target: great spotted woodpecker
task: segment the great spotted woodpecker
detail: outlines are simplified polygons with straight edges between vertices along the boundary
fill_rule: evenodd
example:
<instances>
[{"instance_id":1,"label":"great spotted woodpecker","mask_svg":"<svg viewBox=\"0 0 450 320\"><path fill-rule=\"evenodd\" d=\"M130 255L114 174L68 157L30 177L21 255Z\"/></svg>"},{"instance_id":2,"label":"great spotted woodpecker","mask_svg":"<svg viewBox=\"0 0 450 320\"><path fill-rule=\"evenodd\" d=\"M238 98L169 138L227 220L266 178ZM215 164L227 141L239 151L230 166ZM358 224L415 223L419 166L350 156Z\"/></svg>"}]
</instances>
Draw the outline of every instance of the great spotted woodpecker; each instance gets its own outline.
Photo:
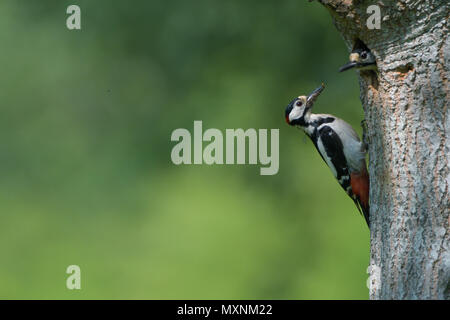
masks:
<instances>
[{"instance_id":1,"label":"great spotted woodpecker","mask_svg":"<svg viewBox=\"0 0 450 320\"><path fill-rule=\"evenodd\" d=\"M375 70L377 69L375 57L367 47L363 43L358 43L354 48L350 54L349 58L350 62L346 64L339 69L339 72L342 72L352 68L359 70Z\"/></svg>"},{"instance_id":2,"label":"great spotted woodpecker","mask_svg":"<svg viewBox=\"0 0 450 320\"><path fill-rule=\"evenodd\" d=\"M286 108L285 113L286 122L290 125L302 128L312 141L322 158L326 163L341 186L352 199L355 203L359 211L363 214L367 224L370 228L369 213L369 177L365 161L365 148L358 136L351 126L343 120L328 114L314 114L310 112L314 102L324 88L323 84L307 96L300 96L292 100Z\"/></svg>"}]
</instances>

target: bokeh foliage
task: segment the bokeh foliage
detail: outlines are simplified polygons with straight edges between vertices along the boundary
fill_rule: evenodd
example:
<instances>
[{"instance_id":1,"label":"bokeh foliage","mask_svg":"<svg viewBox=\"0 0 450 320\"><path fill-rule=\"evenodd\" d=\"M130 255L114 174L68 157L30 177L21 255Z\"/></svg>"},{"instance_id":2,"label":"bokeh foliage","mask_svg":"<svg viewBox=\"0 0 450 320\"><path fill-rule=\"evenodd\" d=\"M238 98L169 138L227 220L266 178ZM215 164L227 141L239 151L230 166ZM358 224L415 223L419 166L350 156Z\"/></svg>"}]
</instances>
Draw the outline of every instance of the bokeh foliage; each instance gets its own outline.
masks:
<instances>
[{"instance_id":1,"label":"bokeh foliage","mask_svg":"<svg viewBox=\"0 0 450 320\"><path fill-rule=\"evenodd\" d=\"M317 3L294 0L278 1L180 1L59 1L4 0L0 2L1 74L0 78L1 130L0 229L0 297L42 299L56 298L195 299L367 299L366 272L369 256L369 231L353 204L339 187L313 147L301 132L284 124L284 108L294 96L308 93L323 81L328 85L314 108L317 113L333 113L347 120L360 132L361 109L356 75L352 72L337 74L338 67L347 60L348 53L326 10ZM171 132L178 127L192 129L194 120L203 120L203 128L280 128L280 170L276 176L259 176L259 166L174 166L170 160ZM65 288L65 268L71 264L80 265L82 272L82 291L70 291ZM82 31L70 31L65 28L66 9L69 4L79 4L82 10Z\"/></svg>"}]
</instances>

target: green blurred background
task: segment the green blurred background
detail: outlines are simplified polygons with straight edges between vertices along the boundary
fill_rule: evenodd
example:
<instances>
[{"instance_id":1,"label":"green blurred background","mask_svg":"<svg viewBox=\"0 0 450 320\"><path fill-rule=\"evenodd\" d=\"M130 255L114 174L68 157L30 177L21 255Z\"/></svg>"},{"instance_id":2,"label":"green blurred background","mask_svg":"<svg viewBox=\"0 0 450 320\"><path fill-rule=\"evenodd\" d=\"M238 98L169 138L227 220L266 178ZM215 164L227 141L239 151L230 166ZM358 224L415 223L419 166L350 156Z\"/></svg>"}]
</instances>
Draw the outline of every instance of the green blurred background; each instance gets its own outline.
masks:
<instances>
[{"instance_id":1,"label":"green blurred background","mask_svg":"<svg viewBox=\"0 0 450 320\"><path fill-rule=\"evenodd\" d=\"M326 9L317 3L297 0L273 1L213 1L209 0L121 1L2 0L0 4L1 74L0 79L1 129L0 230L0 298L67 299L367 299L366 270L369 260L369 232L353 203L344 193L305 135L284 123L284 108L293 97L308 93L323 81L328 85L314 108L317 113L332 113L345 119L360 133L361 110L357 77L354 72L338 73L338 67L347 61L348 52ZM187 165L175 166L170 159L172 131L177 128L193 129L193 120L203 120L203 128L280 128L280 170L276 176L259 176L259 165ZM82 9L82 31L69 31L66 27L66 7L77 3ZM66 267L72 264L81 266L82 290L66 289Z\"/></svg>"}]
</instances>

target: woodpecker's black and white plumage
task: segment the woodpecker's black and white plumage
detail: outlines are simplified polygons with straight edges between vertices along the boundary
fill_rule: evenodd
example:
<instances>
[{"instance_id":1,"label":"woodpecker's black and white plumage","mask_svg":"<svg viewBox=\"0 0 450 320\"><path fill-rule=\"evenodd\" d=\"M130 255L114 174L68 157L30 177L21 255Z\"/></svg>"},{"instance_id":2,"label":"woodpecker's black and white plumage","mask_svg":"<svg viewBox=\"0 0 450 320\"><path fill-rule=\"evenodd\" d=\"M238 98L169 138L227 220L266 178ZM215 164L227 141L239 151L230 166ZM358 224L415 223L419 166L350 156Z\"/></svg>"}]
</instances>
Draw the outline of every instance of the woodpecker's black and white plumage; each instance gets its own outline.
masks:
<instances>
[{"instance_id":1,"label":"woodpecker's black and white plumage","mask_svg":"<svg viewBox=\"0 0 450 320\"><path fill-rule=\"evenodd\" d=\"M323 159L329 167L341 186L352 199L355 203L357 207L363 214L366 221L369 227L369 176L366 168L365 157L366 152L363 144L356 133L350 125L343 120L328 114L314 114L310 111L318 95L324 90L324 84L315 90L308 96L300 96L294 99L286 108L285 114L286 122L290 125L300 127L311 139Z\"/></svg>"},{"instance_id":2,"label":"woodpecker's black and white plumage","mask_svg":"<svg viewBox=\"0 0 450 320\"><path fill-rule=\"evenodd\" d=\"M339 72L341 72L354 68L357 70L375 70L377 69L375 57L369 49L365 46L360 44L351 51L349 58L350 62L346 64L339 69Z\"/></svg>"}]
</instances>

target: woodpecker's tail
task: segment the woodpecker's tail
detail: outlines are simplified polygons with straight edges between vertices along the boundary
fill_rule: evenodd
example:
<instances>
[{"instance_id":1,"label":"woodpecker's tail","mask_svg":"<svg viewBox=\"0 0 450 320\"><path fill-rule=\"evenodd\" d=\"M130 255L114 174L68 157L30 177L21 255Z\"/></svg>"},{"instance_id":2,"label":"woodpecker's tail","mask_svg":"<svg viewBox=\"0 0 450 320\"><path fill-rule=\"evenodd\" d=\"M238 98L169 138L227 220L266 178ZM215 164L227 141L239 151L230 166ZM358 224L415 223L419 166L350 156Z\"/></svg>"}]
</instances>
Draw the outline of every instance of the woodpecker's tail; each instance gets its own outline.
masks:
<instances>
[{"instance_id":1,"label":"woodpecker's tail","mask_svg":"<svg viewBox=\"0 0 450 320\"><path fill-rule=\"evenodd\" d=\"M369 212L370 210L369 205L365 206L362 203L358 201L360 207L363 215L370 230L370 225Z\"/></svg>"},{"instance_id":2,"label":"woodpecker's tail","mask_svg":"<svg viewBox=\"0 0 450 320\"><path fill-rule=\"evenodd\" d=\"M357 173L351 173L351 186L354 197L355 203L362 213L364 217L369 228L370 228L370 223L369 216L370 218L369 198L369 176L366 168L364 163L363 169Z\"/></svg>"},{"instance_id":3,"label":"woodpecker's tail","mask_svg":"<svg viewBox=\"0 0 450 320\"><path fill-rule=\"evenodd\" d=\"M366 207L361 201L360 201L358 197L354 198L353 199L353 200L358 210L364 217L367 224L370 230L369 210L370 211L368 204Z\"/></svg>"}]
</instances>

